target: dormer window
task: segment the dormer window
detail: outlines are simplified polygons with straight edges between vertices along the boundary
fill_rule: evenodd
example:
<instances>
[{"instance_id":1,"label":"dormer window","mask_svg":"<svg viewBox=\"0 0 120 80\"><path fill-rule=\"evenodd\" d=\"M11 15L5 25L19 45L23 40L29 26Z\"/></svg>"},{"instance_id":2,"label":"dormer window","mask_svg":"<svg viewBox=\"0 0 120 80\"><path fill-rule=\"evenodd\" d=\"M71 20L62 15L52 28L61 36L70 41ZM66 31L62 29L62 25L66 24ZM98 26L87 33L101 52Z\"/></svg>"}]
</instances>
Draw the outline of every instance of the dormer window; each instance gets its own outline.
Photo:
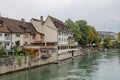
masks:
<instances>
[{"instance_id":1,"label":"dormer window","mask_svg":"<svg viewBox=\"0 0 120 80\"><path fill-rule=\"evenodd\" d=\"M3 27L3 23L0 23L0 27Z\"/></svg>"},{"instance_id":2,"label":"dormer window","mask_svg":"<svg viewBox=\"0 0 120 80\"><path fill-rule=\"evenodd\" d=\"M0 20L0 27L3 27L3 22L4 21Z\"/></svg>"}]
</instances>

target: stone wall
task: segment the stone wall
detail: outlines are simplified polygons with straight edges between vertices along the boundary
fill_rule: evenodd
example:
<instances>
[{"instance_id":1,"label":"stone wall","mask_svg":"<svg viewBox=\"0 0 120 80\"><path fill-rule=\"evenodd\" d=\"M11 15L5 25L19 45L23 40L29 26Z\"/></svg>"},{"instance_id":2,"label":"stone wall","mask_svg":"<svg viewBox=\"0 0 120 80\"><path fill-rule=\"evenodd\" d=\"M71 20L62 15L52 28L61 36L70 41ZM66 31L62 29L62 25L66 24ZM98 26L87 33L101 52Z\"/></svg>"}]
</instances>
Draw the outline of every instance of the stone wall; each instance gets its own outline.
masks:
<instances>
[{"instance_id":1,"label":"stone wall","mask_svg":"<svg viewBox=\"0 0 120 80\"><path fill-rule=\"evenodd\" d=\"M14 57L6 58L0 58L0 74L3 74L16 71L26 69L33 67L34 67L46 64L52 63L58 60L62 60L67 59L73 57L71 53L61 54L63 55L58 55L55 53L53 53L49 58L45 59L41 59L41 56L25 56L27 57L23 56ZM74 52L74 56L77 56L81 54L80 49L78 51Z\"/></svg>"}]
</instances>

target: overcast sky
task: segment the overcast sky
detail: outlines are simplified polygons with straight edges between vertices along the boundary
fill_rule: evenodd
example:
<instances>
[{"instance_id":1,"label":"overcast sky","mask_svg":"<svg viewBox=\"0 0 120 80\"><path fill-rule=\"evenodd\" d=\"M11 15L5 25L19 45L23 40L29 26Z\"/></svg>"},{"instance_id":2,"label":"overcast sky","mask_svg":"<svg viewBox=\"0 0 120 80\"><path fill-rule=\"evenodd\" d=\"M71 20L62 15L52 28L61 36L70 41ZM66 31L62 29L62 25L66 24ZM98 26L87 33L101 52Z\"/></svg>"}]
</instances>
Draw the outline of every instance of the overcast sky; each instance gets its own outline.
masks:
<instances>
[{"instance_id":1,"label":"overcast sky","mask_svg":"<svg viewBox=\"0 0 120 80\"><path fill-rule=\"evenodd\" d=\"M2 16L11 18L18 19L25 18L27 22L28 21L33 17L34 18L38 18L42 15L43 16L45 16L45 18L49 15L50 15L64 21L69 18L71 18L73 20L78 20L83 19L87 21L88 23L88 24L92 25L97 29L95 30L102 31L108 31L119 32L120 30L120 0L0 0L0 12Z\"/></svg>"}]
</instances>

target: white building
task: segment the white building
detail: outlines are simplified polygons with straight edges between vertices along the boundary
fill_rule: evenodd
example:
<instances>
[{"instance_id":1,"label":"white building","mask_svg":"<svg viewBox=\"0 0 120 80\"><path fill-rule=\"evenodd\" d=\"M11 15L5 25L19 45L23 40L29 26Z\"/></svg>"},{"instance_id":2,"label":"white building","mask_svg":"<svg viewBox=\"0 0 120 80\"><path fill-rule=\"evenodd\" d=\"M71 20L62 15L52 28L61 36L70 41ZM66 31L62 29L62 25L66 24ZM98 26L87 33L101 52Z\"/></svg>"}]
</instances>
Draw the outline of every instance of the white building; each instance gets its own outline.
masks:
<instances>
[{"instance_id":1,"label":"white building","mask_svg":"<svg viewBox=\"0 0 120 80\"><path fill-rule=\"evenodd\" d=\"M7 33L1 33L0 31L0 44L6 48L6 49L10 49L11 47L11 34Z\"/></svg>"}]
</instances>

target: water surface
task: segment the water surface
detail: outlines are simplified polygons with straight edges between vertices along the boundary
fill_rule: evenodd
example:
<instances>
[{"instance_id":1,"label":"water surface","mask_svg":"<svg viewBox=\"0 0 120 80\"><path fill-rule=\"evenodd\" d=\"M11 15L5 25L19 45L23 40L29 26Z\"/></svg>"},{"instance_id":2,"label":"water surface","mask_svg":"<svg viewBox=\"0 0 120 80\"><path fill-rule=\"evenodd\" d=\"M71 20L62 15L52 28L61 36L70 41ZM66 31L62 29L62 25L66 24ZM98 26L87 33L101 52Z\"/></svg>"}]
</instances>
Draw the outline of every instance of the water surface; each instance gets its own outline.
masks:
<instances>
[{"instance_id":1,"label":"water surface","mask_svg":"<svg viewBox=\"0 0 120 80\"><path fill-rule=\"evenodd\" d=\"M72 59L66 60L62 62L60 63L62 64L53 64L42 66L37 68L24 71L22 71L14 73L1 76L0 75L0 80L120 80L120 51L116 50L117 51L112 51L104 53L101 52L101 53L96 54L88 55L81 57L76 57L73 61Z\"/></svg>"}]
</instances>

